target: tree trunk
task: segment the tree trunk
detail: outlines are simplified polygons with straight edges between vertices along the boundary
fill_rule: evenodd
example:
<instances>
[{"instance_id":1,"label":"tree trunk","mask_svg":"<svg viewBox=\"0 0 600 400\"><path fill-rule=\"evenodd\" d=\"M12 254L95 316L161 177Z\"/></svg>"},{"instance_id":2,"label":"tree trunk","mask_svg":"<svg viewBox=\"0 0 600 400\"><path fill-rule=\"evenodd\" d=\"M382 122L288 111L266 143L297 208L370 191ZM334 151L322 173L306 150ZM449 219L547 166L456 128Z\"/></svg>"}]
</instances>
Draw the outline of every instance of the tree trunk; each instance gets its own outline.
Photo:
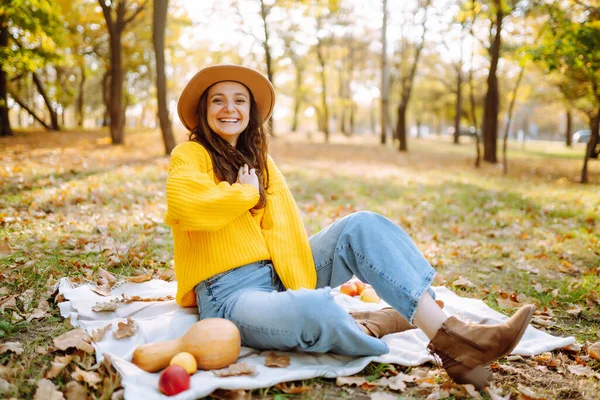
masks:
<instances>
[{"instance_id":1,"label":"tree trunk","mask_svg":"<svg viewBox=\"0 0 600 400\"><path fill-rule=\"evenodd\" d=\"M319 64L321 68L320 74L322 91L321 93L322 111L322 126L325 137L325 142L328 143L330 131L329 130L329 112L327 103L326 76L325 65L326 63L322 47L323 45L320 39L318 39L317 44L317 53Z\"/></svg>"},{"instance_id":2,"label":"tree trunk","mask_svg":"<svg viewBox=\"0 0 600 400\"><path fill-rule=\"evenodd\" d=\"M589 158L591 158L594 152L596 143L600 137L600 106L595 115L590 117L590 127L591 135L589 140L587 144L581 176L581 183L588 183L588 164Z\"/></svg>"},{"instance_id":3,"label":"tree trunk","mask_svg":"<svg viewBox=\"0 0 600 400\"><path fill-rule=\"evenodd\" d=\"M53 108L49 98L39 78L35 72L32 73L33 80L46 105L48 111L50 116L51 121L50 123L49 130L54 131L59 131L60 129L58 121L58 116L56 110Z\"/></svg>"},{"instance_id":4,"label":"tree trunk","mask_svg":"<svg viewBox=\"0 0 600 400\"><path fill-rule=\"evenodd\" d=\"M12 92L10 92L10 94L14 101L23 109L28 113L36 120L46 129L48 130L52 130L50 126L44 121L31 109L26 105L24 101L22 101L16 93Z\"/></svg>"},{"instance_id":5,"label":"tree trunk","mask_svg":"<svg viewBox=\"0 0 600 400\"><path fill-rule=\"evenodd\" d=\"M269 42L269 31L267 22L267 18L270 11L269 6L265 5L264 0L260 0L260 4L261 8L260 12L263 23L263 30L265 38L263 46L265 53L266 62L267 76L270 82L274 84L273 78L274 72L273 73L272 58ZM270 135L275 137L274 125L274 121L272 117L268 123L268 130Z\"/></svg>"},{"instance_id":6,"label":"tree trunk","mask_svg":"<svg viewBox=\"0 0 600 400\"><path fill-rule=\"evenodd\" d=\"M483 130L483 137L484 151L483 160L492 163L497 163L498 114L499 110L499 91L497 75L497 69L500 56L502 22L504 17L501 0L494 0L496 12L495 27L495 34L489 50L490 56L490 67L487 82L488 89L486 95L484 103Z\"/></svg>"},{"instance_id":7,"label":"tree trunk","mask_svg":"<svg viewBox=\"0 0 600 400\"><path fill-rule=\"evenodd\" d=\"M292 132L296 132L298 127L299 114L302 101L301 89L303 78L303 68L296 63L296 68L295 87L294 96L293 117L291 129Z\"/></svg>"},{"instance_id":8,"label":"tree trunk","mask_svg":"<svg viewBox=\"0 0 600 400\"><path fill-rule=\"evenodd\" d=\"M85 62L84 57L81 57L79 65L81 77L79 84L79 90L76 102L77 116L77 127L83 127L84 117L84 87L86 79Z\"/></svg>"},{"instance_id":9,"label":"tree trunk","mask_svg":"<svg viewBox=\"0 0 600 400\"><path fill-rule=\"evenodd\" d=\"M109 69L103 74L102 85L102 95L103 101L105 108L103 115L102 127L108 127L110 124L110 71Z\"/></svg>"},{"instance_id":10,"label":"tree trunk","mask_svg":"<svg viewBox=\"0 0 600 400\"><path fill-rule=\"evenodd\" d=\"M387 140L388 112L389 108L389 67L387 53L387 16L388 18L387 0L383 0L383 15L382 38L381 74L382 78L381 85L381 114L380 119L381 126L380 141L382 145L385 145Z\"/></svg>"},{"instance_id":11,"label":"tree trunk","mask_svg":"<svg viewBox=\"0 0 600 400\"><path fill-rule=\"evenodd\" d=\"M165 150L165 154L169 155L176 145L169 116L167 102L167 92L165 70L165 60L164 49L166 22L168 9L168 0L154 0L153 19L153 39L156 61L156 81L158 110L158 114Z\"/></svg>"},{"instance_id":12,"label":"tree trunk","mask_svg":"<svg viewBox=\"0 0 600 400\"><path fill-rule=\"evenodd\" d=\"M399 151L407 151L407 143L406 120L406 115L407 107L404 101L401 101L400 105L398 106L397 113L396 136L399 141Z\"/></svg>"},{"instance_id":13,"label":"tree trunk","mask_svg":"<svg viewBox=\"0 0 600 400\"><path fill-rule=\"evenodd\" d=\"M572 129L572 112L570 108L568 108L566 112L566 129L565 134L566 146L568 147L572 147L572 137L571 133Z\"/></svg>"},{"instance_id":14,"label":"tree trunk","mask_svg":"<svg viewBox=\"0 0 600 400\"><path fill-rule=\"evenodd\" d=\"M512 120L512 115L518 91L525 69L525 65L523 65L520 71L511 97L511 101L509 107L507 111L507 118L505 130L503 140L503 172L505 175L508 173L507 160L507 143L511 124Z\"/></svg>"},{"instance_id":15,"label":"tree trunk","mask_svg":"<svg viewBox=\"0 0 600 400\"><path fill-rule=\"evenodd\" d=\"M453 144L460 144L460 126L462 111L462 82L463 78L462 73L462 61L457 68L457 72L456 101L455 109L454 128L454 133Z\"/></svg>"},{"instance_id":16,"label":"tree trunk","mask_svg":"<svg viewBox=\"0 0 600 400\"><path fill-rule=\"evenodd\" d=\"M7 73L2 69L2 65L0 65L0 137L9 136L13 135L12 129L10 125L9 117L7 83ZM4 17L0 16L0 51L3 51L8 45L9 35L8 28L4 19Z\"/></svg>"},{"instance_id":17,"label":"tree trunk","mask_svg":"<svg viewBox=\"0 0 600 400\"><path fill-rule=\"evenodd\" d=\"M122 42L121 40L122 32L115 28L110 35L110 55L111 53L110 80L109 115L110 115L110 132L113 145L119 145L124 143L124 129L123 106L123 84L124 74L122 62Z\"/></svg>"}]
</instances>

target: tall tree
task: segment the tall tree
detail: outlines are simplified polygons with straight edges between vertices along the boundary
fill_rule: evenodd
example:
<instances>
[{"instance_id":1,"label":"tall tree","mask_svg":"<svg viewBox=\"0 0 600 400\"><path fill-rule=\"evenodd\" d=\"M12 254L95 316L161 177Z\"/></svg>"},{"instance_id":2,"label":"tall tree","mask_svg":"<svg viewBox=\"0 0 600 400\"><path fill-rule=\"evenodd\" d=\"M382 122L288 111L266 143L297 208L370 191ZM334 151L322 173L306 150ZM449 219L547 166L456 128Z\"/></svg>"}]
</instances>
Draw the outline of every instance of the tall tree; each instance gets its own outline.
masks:
<instances>
[{"instance_id":1,"label":"tall tree","mask_svg":"<svg viewBox=\"0 0 600 400\"><path fill-rule=\"evenodd\" d=\"M9 74L19 79L37 71L48 64L59 61L62 57L61 45L65 33L58 13L49 0L29 0L27 1L12 1L4 2L0 14L0 136L7 136L12 135L8 112L8 93L17 94L9 86ZM15 101L34 116L41 120L23 100L18 100L11 95Z\"/></svg>"},{"instance_id":2,"label":"tall tree","mask_svg":"<svg viewBox=\"0 0 600 400\"><path fill-rule=\"evenodd\" d=\"M427 31L428 10L431 4L431 0L419 0L417 3L417 12L414 13L413 23L413 27L418 26L421 30L421 35L417 42L413 42L405 35L401 38L397 71L399 75L400 86L400 102L397 109L397 120L395 136L399 141L399 151L407 151L407 127L406 114L410 101L414 82L418 65L425 42ZM417 23L419 15L422 19ZM409 57L409 53L413 53L412 58Z\"/></svg>"},{"instance_id":3,"label":"tall tree","mask_svg":"<svg viewBox=\"0 0 600 400\"><path fill-rule=\"evenodd\" d=\"M124 72L123 63L123 50L122 37L124 31L146 7L148 0L145 0L141 3L131 0L97 0L101 7L109 34L110 50L110 107L109 111L110 117L110 129L112 144L124 144L124 135L125 117L123 99Z\"/></svg>"},{"instance_id":4,"label":"tall tree","mask_svg":"<svg viewBox=\"0 0 600 400\"><path fill-rule=\"evenodd\" d=\"M153 43L155 52L156 68L156 84L158 107L158 114L165 150L165 154L170 154L175 146L175 141L169 116L167 104L167 94L165 68L165 37L166 23L168 12L168 0L154 0L153 11Z\"/></svg>"},{"instance_id":5,"label":"tall tree","mask_svg":"<svg viewBox=\"0 0 600 400\"><path fill-rule=\"evenodd\" d=\"M389 105L389 85L390 81L389 70L389 64L387 52L387 27L388 11L387 0L382 0L382 11L383 16L382 21L382 37L381 39L382 43L381 66L381 113L381 126L380 141L382 145L385 145L387 140L387 132L389 119L388 115Z\"/></svg>"},{"instance_id":6,"label":"tall tree","mask_svg":"<svg viewBox=\"0 0 600 400\"><path fill-rule=\"evenodd\" d=\"M556 80L561 91L566 98L570 100L572 105L587 115L589 122L591 133L586 149L581 175L581 183L588 183L588 163L590 158L597 158L600 151L600 71L598 67L600 63L600 29L598 25L600 21L600 7L592 1L586 0L572 0L565 2L553 2L545 6L549 15L548 21L537 47L533 50L534 60L538 61Z\"/></svg>"}]
</instances>

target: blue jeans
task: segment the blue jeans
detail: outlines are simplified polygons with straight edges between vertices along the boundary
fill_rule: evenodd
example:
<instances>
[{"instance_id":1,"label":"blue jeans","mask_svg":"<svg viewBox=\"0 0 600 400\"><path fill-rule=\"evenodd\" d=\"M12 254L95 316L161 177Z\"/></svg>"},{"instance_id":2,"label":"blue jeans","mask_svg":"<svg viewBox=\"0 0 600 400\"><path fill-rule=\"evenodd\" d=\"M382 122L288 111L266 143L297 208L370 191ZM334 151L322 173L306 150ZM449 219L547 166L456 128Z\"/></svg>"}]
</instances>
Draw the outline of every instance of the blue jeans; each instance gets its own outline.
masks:
<instances>
[{"instance_id":1,"label":"blue jeans","mask_svg":"<svg viewBox=\"0 0 600 400\"><path fill-rule=\"evenodd\" d=\"M355 275L364 282L371 284L379 296L411 322L419 301L426 289L434 296L430 288L435 272L404 231L392 222L378 214L369 212L358 212L340 219L309 239L317 271L317 289L286 290L268 260L248 264L216 275L198 284L195 289L201 319L218 317L230 320L239 328L243 344L257 349L292 350L315 352L327 352L355 356L380 355L388 352L388 346L381 340L365 334L351 316L335 302L330 292L331 288L343 284Z\"/></svg>"}]
</instances>

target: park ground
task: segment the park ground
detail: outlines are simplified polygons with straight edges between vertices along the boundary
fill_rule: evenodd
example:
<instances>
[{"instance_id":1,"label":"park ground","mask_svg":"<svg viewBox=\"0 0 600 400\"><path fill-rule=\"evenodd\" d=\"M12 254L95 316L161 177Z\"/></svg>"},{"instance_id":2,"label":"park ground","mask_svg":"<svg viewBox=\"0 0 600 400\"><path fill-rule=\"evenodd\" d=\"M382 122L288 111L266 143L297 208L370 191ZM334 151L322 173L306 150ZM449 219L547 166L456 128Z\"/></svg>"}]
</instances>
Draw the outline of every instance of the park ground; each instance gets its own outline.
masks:
<instances>
[{"instance_id":1,"label":"park ground","mask_svg":"<svg viewBox=\"0 0 600 400\"><path fill-rule=\"evenodd\" d=\"M438 272L435 284L448 286L460 295L481 299L493 308L510 315L521 304L534 303L538 308L533 325L558 336L575 336L579 345L535 357L512 357L491 365L496 374L490 392L468 394L465 388L451 383L443 371L431 365L414 368L372 363L360 374L357 386L326 379L316 379L247 392L217 392L213 398L326 398L391 399L396 397L429 399L477 397L499 399L600 399L600 363L595 345L600 341L600 161L590 161L590 185L578 184L583 156L583 144L568 150L562 143L538 142L510 143L507 176L497 164L474 168L474 144L467 139L458 147L445 138L410 139L408 153L400 153L389 144L383 148L374 136L333 137L331 144L323 144L320 135L290 134L271 140L271 151L296 199L310 235L336 219L360 209L380 212L404 228ZM98 281L101 267L119 279L150 274L168 278L172 255L172 235L161 219L166 211L164 188L168 165L158 131L128 132L125 146L110 146L107 131L72 131L60 132L20 131L13 137L0 139L0 347L0 398L33 399L41 381L61 356L70 355L73 361L50 379L56 388L73 396L84 391L83 398L116 399L122 394L119 377L110 365L95 365L94 356L75 349L57 350L52 340L73 328L59 314L53 286L62 276L77 281ZM384 382L401 373L420 377L401 391L392 389ZM97 373L98 382L77 370Z\"/></svg>"}]
</instances>

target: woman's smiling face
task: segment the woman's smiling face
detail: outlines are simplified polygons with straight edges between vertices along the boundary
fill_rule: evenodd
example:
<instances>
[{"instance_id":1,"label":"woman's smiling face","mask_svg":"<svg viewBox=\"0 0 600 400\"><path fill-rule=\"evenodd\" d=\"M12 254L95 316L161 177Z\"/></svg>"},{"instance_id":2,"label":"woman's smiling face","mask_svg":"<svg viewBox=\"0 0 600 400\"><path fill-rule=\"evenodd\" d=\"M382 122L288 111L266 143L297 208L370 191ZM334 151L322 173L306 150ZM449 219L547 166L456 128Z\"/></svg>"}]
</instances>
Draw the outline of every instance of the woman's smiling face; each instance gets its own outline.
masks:
<instances>
[{"instance_id":1,"label":"woman's smiling face","mask_svg":"<svg viewBox=\"0 0 600 400\"><path fill-rule=\"evenodd\" d=\"M240 83L231 81L223 81L215 84L209 88L207 95L207 121L209 126L215 133L235 147L239 136L248 125L250 112L250 94L247 88Z\"/></svg>"}]
</instances>

